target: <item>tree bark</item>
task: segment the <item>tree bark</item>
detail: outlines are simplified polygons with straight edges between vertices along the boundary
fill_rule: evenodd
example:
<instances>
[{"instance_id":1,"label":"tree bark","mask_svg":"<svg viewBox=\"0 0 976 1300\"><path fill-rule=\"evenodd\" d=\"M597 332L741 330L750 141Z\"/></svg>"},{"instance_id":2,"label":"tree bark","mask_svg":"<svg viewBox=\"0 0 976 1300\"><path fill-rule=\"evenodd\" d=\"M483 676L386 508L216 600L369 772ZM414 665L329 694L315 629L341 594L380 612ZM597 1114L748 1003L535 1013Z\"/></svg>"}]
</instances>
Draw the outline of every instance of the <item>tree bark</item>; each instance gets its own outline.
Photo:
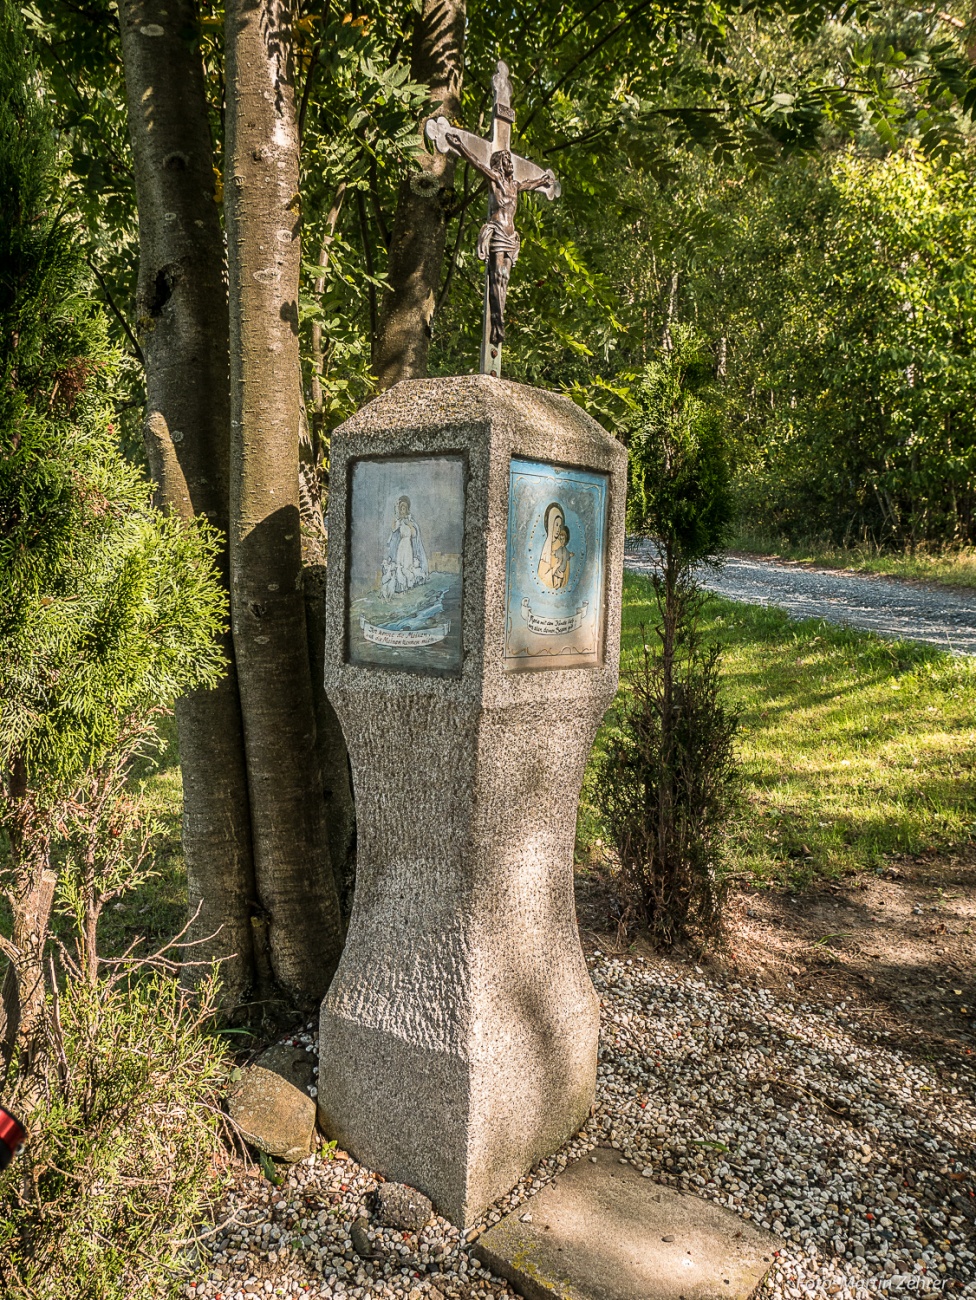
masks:
<instances>
[{"instance_id":1,"label":"tree bark","mask_svg":"<svg viewBox=\"0 0 976 1300\"><path fill-rule=\"evenodd\" d=\"M227 118L225 205L228 241L231 362L231 538L232 622L245 734L256 880L260 900L269 918L270 955L276 979L290 1000L306 1007L323 995L340 956L343 937L339 903L331 866L321 777L314 756L316 735L301 575L298 447L301 406L298 324L300 253L299 151L291 43L292 12L288 0L232 0L226 11Z\"/></svg>"},{"instance_id":2,"label":"tree bark","mask_svg":"<svg viewBox=\"0 0 976 1300\"><path fill-rule=\"evenodd\" d=\"M48 988L44 967L45 948L57 877L50 865L50 846L47 817L40 813L29 791L25 764L19 755L2 775L0 795L5 806L4 826L7 836L7 886L4 891L11 913L11 940L0 939L0 949L8 961L0 991L0 1086L6 1087L8 1073L14 1054L18 1054L15 1094L26 1116L33 1109L43 1086L46 1052L45 1013Z\"/></svg>"},{"instance_id":3,"label":"tree bark","mask_svg":"<svg viewBox=\"0 0 976 1300\"><path fill-rule=\"evenodd\" d=\"M325 613L326 566L306 564L303 570L303 588L306 610L306 623L309 641L316 726L316 749L325 798L331 861L344 919L348 919L351 910L355 881L356 821L350 761L340 722L324 690L326 617Z\"/></svg>"},{"instance_id":4,"label":"tree bark","mask_svg":"<svg viewBox=\"0 0 976 1300\"><path fill-rule=\"evenodd\" d=\"M15 1018L6 1022L2 1050L4 1076L9 1065L14 1045L18 1048L16 1096L26 1115L32 1111L43 1090L47 1057L46 1008L48 985L44 968L45 949L57 878L51 869L39 862L22 869L23 886L12 899L12 944L17 956L10 961L4 981L3 1000L5 1015L10 1007L16 1007ZM6 987L8 980L15 988L15 992Z\"/></svg>"},{"instance_id":5,"label":"tree bark","mask_svg":"<svg viewBox=\"0 0 976 1300\"><path fill-rule=\"evenodd\" d=\"M387 270L391 287L382 305L374 347L373 366L382 390L405 378L425 377L434 314L442 269L455 169L455 157L434 152L423 155L420 170L404 178L400 184ZM442 114L454 121L460 116L466 0L424 0L415 30L412 54L412 79L429 87L429 110L420 126L422 130L428 118Z\"/></svg>"},{"instance_id":6,"label":"tree bark","mask_svg":"<svg viewBox=\"0 0 976 1300\"><path fill-rule=\"evenodd\" d=\"M140 264L137 297L137 327L146 363L147 402L144 431L149 462L163 507L184 518L204 515L226 538L229 526L229 350L224 248L218 208L214 200L214 158L202 62L192 38L196 15L192 0L120 0L120 21L128 112L139 216ZM190 914L197 912L192 938L214 937L203 951L221 959L225 1005L234 1007L256 989L252 918L256 900L245 755L234 648L229 629L222 642L229 669L215 689L192 692L176 708L184 793L183 842L187 865ZM229 593L229 563L225 550L220 560L220 576Z\"/></svg>"}]
</instances>

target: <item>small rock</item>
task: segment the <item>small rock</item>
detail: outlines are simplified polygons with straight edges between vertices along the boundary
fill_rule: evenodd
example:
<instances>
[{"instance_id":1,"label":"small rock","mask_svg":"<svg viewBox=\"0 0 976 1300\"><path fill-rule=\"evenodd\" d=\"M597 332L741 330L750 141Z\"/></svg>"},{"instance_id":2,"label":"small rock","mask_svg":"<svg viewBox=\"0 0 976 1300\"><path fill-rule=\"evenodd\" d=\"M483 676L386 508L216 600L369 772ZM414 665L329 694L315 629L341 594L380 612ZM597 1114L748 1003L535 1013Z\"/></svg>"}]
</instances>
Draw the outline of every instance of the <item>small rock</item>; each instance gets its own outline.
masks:
<instances>
[{"instance_id":1,"label":"small rock","mask_svg":"<svg viewBox=\"0 0 976 1300\"><path fill-rule=\"evenodd\" d=\"M278 1074L296 1087L306 1090L315 1083L314 1066L304 1048L287 1043L277 1043L265 1050L253 1064Z\"/></svg>"},{"instance_id":2,"label":"small rock","mask_svg":"<svg viewBox=\"0 0 976 1300\"><path fill-rule=\"evenodd\" d=\"M240 1080L229 1089L227 1100L229 1113L245 1139L258 1149L274 1157L290 1162L301 1160L311 1152L316 1114L315 1102L301 1089L284 1079L280 1074L253 1064L243 1070Z\"/></svg>"},{"instance_id":3,"label":"small rock","mask_svg":"<svg viewBox=\"0 0 976 1300\"><path fill-rule=\"evenodd\" d=\"M359 1256L364 1259L370 1259L373 1255L373 1247L368 1235L369 1221L364 1215L354 1221L350 1230L350 1235L354 1249Z\"/></svg>"},{"instance_id":4,"label":"small rock","mask_svg":"<svg viewBox=\"0 0 976 1300\"><path fill-rule=\"evenodd\" d=\"M383 1183L377 1187L375 1195L375 1205L377 1220L384 1226L414 1232L418 1231L428 1223L433 1216L433 1205L427 1197L414 1189L400 1183Z\"/></svg>"}]
</instances>

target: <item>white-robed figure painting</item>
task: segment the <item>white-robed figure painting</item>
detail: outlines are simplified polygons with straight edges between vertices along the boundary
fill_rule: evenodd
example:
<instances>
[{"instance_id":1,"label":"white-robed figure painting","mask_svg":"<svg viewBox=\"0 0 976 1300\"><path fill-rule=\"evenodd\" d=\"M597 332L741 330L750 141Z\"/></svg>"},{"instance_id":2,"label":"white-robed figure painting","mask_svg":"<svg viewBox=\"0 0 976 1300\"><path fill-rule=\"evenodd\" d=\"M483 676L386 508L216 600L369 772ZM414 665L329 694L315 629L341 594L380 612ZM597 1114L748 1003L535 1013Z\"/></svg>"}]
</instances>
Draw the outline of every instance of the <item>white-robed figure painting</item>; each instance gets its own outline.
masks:
<instances>
[{"instance_id":1,"label":"white-robed figure painting","mask_svg":"<svg viewBox=\"0 0 976 1300\"><path fill-rule=\"evenodd\" d=\"M430 573L420 526L412 516L410 498L403 494L398 500L392 527L387 543L388 560L391 566L392 594L404 592L427 582Z\"/></svg>"},{"instance_id":2,"label":"white-robed figure painting","mask_svg":"<svg viewBox=\"0 0 976 1300\"><path fill-rule=\"evenodd\" d=\"M465 463L461 455L425 457L365 457L353 464L350 487L350 515L351 533L348 570L347 651L351 663L455 674L461 665L462 563Z\"/></svg>"}]
</instances>

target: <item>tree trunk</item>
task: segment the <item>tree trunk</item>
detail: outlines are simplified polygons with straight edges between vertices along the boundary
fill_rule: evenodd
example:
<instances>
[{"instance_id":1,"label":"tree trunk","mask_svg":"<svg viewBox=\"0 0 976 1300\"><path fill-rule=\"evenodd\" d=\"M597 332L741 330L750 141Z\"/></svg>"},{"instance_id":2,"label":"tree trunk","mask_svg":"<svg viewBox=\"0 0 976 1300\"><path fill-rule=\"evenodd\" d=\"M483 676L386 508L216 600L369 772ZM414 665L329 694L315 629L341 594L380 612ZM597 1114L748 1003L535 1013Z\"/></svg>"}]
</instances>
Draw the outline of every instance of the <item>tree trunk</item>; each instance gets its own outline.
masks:
<instances>
[{"instance_id":1,"label":"tree trunk","mask_svg":"<svg viewBox=\"0 0 976 1300\"><path fill-rule=\"evenodd\" d=\"M134 158L140 245L137 324L146 363L147 403L144 430L148 456L163 507L185 518L203 515L226 537L228 532L229 386L228 325L223 239L214 191L214 159L202 64L196 44L188 36L196 21L192 0L120 0L120 20L130 136ZM256 898L242 724L233 644L229 629L222 643L229 669L215 689L193 692L176 705L184 793L183 834L191 917L199 908L191 937L215 936L202 952L224 959L221 970L227 1007L241 1003L256 986L251 920ZM221 578L230 592L227 552L221 555Z\"/></svg>"},{"instance_id":2,"label":"tree trunk","mask_svg":"<svg viewBox=\"0 0 976 1300\"><path fill-rule=\"evenodd\" d=\"M47 1056L47 1041L45 1017L48 986L44 968L44 960L50 916L57 880L55 873L43 864L38 863L21 871L24 878L23 887L12 900L12 944L17 954L8 967L5 978L16 985L15 997L4 988L3 1006L16 1005L16 1022L6 1024L3 1048L4 1072L9 1064L8 1052L16 1044L18 1048L16 1096L26 1115L32 1111L43 1089Z\"/></svg>"},{"instance_id":3,"label":"tree trunk","mask_svg":"<svg viewBox=\"0 0 976 1300\"><path fill-rule=\"evenodd\" d=\"M0 990L0 1086L5 1086L13 1055L18 1053L15 1098L26 1116L33 1110L43 1087L47 1040L45 1018L48 988L44 967L45 948L57 877L50 865L46 817L40 815L28 792L25 766L18 757L4 777L0 791L6 805L5 827L8 842L5 896L11 910L11 940L0 939L0 948L8 963Z\"/></svg>"},{"instance_id":4,"label":"tree trunk","mask_svg":"<svg viewBox=\"0 0 976 1300\"><path fill-rule=\"evenodd\" d=\"M298 324L300 253L299 151L291 44L291 10L287 0L233 0L226 11L227 119L225 202L230 296L231 386L231 534L232 622L246 745L255 869L259 898L268 916L271 960L276 978L289 999L305 1007L322 996L338 961L343 939L338 898L330 862L324 800L318 764L312 760L316 739L301 573L298 446L301 405Z\"/></svg>"},{"instance_id":5,"label":"tree trunk","mask_svg":"<svg viewBox=\"0 0 976 1300\"><path fill-rule=\"evenodd\" d=\"M326 566L306 564L303 571L303 587L309 643L316 727L316 747L326 806L331 863L344 918L348 918L351 911L355 880L356 821L350 761L343 733L337 716L325 692L324 685L325 660L324 653L326 624L325 613Z\"/></svg>"},{"instance_id":6,"label":"tree trunk","mask_svg":"<svg viewBox=\"0 0 976 1300\"><path fill-rule=\"evenodd\" d=\"M374 369L382 390L403 379L425 377L433 317L440 281L455 168L455 157L434 152L423 155L421 169L404 178L400 186L388 261L389 289L382 306L374 350ZM442 115L456 121L460 113L466 0L424 0L416 24L412 54L412 80L428 85L430 109L421 126L422 130L428 117Z\"/></svg>"}]
</instances>

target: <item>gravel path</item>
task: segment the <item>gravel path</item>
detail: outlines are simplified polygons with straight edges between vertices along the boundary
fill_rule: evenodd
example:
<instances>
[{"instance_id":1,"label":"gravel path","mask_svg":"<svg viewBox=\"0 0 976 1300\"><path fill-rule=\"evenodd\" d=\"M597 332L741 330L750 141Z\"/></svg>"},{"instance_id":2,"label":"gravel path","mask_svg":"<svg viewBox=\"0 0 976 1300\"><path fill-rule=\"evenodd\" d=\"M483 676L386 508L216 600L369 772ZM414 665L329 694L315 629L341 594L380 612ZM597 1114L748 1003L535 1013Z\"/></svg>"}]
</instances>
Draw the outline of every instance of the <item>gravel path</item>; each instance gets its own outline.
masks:
<instances>
[{"instance_id":1,"label":"gravel path","mask_svg":"<svg viewBox=\"0 0 976 1300\"><path fill-rule=\"evenodd\" d=\"M598 1144L611 1146L650 1178L715 1199L783 1240L759 1297L766 1300L824 1297L851 1300L887 1295L976 1297L974 1210L976 1108L970 1078L951 1075L892 1046L887 1032L875 1032L848 1003L789 1001L767 989L724 980L690 968L596 954L588 960L603 1012L597 1112L565 1150L535 1168L466 1238L440 1218L415 1235L370 1227L371 1259L358 1255L351 1236L355 1219L368 1214L376 1178L351 1160L312 1158L291 1169L282 1188L273 1188L258 1174L240 1175L222 1211L229 1224L217 1235L187 1296L227 1300L267 1294L426 1300L512 1297L511 1289L475 1264L468 1250L475 1233L524 1202L568 1163Z\"/></svg>"},{"instance_id":2,"label":"gravel path","mask_svg":"<svg viewBox=\"0 0 976 1300\"><path fill-rule=\"evenodd\" d=\"M830 570L802 568L749 557L728 556L722 570L703 569L699 575L703 586L729 599L746 603L777 606L796 619L815 618L873 632L880 636L924 642L955 654L976 655L976 597L936 588ZM626 551L625 566L631 572L647 574L654 572L653 554L632 544Z\"/></svg>"}]
</instances>

